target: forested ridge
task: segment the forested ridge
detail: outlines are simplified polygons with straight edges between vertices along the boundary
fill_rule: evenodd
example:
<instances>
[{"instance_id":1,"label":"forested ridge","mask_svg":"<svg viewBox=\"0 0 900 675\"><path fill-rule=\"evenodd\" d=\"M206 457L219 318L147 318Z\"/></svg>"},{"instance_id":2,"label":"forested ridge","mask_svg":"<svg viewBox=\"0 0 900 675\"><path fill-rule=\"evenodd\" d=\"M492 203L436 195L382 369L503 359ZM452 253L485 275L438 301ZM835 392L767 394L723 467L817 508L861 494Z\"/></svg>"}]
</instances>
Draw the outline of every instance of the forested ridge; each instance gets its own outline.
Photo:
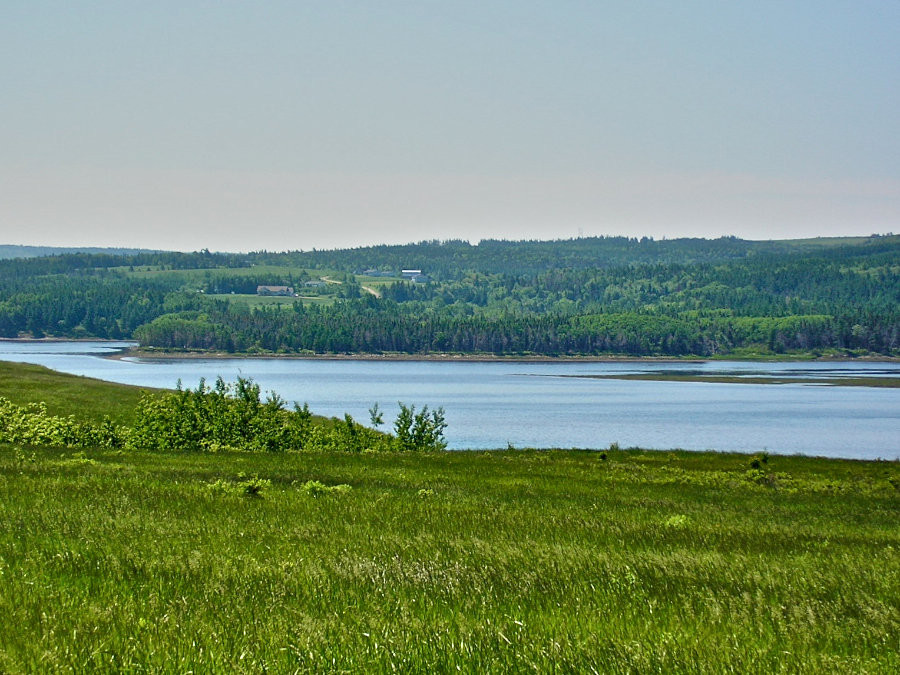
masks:
<instances>
[{"instance_id":1,"label":"forested ridge","mask_svg":"<svg viewBox=\"0 0 900 675\"><path fill-rule=\"evenodd\" d=\"M433 242L327 251L212 253L70 254L0 261L0 336L135 338L145 347L236 352L394 353L461 353L565 355L684 355L808 353L870 353L896 355L900 352L900 237L891 235L851 239L752 242L735 238L660 240L613 237L550 241ZM271 304L258 303L253 295L259 284L295 286L302 297ZM414 283L396 278L401 269L422 269L430 283Z\"/></svg>"}]
</instances>

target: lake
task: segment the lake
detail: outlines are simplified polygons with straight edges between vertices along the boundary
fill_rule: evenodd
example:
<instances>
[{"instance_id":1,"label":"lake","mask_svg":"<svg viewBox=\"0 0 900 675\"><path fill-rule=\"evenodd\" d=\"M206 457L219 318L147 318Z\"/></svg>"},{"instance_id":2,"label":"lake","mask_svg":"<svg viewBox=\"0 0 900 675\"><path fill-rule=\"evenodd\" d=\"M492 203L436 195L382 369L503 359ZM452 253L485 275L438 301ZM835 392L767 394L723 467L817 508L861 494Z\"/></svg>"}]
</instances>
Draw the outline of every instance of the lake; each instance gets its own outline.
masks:
<instances>
[{"instance_id":1,"label":"lake","mask_svg":"<svg viewBox=\"0 0 900 675\"><path fill-rule=\"evenodd\" d=\"M368 409L377 401L390 422L397 412L397 402L444 408L449 425L446 434L451 449L481 449L515 447L604 448L617 441L622 447L760 452L868 459L900 459L900 389L816 385L817 377L900 377L900 364L863 362L766 363L750 362L553 362L415 361L260 358L206 359L105 359L133 343L100 342L0 342L0 360L36 363L64 372L139 386L173 388L179 378L186 387L195 387L201 379L249 377L291 402L307 402L318 415L341 416L347 411L358 421L368 423ZM673 370L737 376L803 378L803 384L734 384L614 380L585 377Z\"/></svg>"}]
</instances>

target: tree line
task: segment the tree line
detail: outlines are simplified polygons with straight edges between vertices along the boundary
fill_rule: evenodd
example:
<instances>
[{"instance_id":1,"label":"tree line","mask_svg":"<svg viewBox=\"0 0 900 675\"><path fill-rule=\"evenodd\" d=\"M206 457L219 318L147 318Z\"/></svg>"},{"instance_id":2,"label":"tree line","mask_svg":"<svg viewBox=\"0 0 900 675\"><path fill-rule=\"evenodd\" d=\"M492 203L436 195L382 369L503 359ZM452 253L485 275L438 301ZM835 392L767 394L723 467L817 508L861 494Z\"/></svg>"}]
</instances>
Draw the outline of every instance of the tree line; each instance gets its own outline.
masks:
<instances>
[{"instance_id":1,"label":"tree line","mask_svg":"<svg viewBox=\"0 0 900 675\"><path fill-rule=\"evenodd\" d=\"M414 245L320 252L225 254L210 253L74 254L0 261L0 336L133 338L150 348L248 351L548 354L712 355L751 347L769 351L864 350L893 355L900 350L900 237L886 236L828 245L817 242L747 242L739 239L654 241L649 239L607 238L553 242L425 242ZM210 295L254 292L257 284L298 286L316 275L316 264L342 269L379 263L398 269L415 260L435 278L431 284L394 283L381 288L381 299L362 292L350 272L330 272L345 282L324 290L338 298L331 306L250 306Z\"/></svg>"}]
</instances>

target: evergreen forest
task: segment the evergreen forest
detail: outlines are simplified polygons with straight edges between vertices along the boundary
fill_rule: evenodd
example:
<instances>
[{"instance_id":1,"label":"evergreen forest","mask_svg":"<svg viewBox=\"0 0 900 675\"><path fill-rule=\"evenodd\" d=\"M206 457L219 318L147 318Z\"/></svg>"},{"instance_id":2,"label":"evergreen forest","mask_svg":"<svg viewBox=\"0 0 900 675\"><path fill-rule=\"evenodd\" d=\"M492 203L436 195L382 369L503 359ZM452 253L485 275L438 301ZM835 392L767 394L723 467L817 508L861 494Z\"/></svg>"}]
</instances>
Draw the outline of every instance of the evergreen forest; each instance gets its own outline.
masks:
<instances>
[{"instance_id":1,"label":"evergreen forest","mask_svg":"<svg viewBox=\"0 0 900 675\"><path fill-rule=\"evenodd\" d=\"M343 354L471 354L524 356L729 356L733 357L898 355L900 351L900 235L874 235L867 237L754 242L735 238L655 240L650 238L602 237L549 241L428 241L414 244L316 251L230 253L196 252L75 252L0 260L0 337L135 339L146 349L256 353ZM266 285L289 286L291 297L260 297L256 288ZM426 277L415 282L403 277L402 270L420 270Z\"/></svg>"}]
</instances>

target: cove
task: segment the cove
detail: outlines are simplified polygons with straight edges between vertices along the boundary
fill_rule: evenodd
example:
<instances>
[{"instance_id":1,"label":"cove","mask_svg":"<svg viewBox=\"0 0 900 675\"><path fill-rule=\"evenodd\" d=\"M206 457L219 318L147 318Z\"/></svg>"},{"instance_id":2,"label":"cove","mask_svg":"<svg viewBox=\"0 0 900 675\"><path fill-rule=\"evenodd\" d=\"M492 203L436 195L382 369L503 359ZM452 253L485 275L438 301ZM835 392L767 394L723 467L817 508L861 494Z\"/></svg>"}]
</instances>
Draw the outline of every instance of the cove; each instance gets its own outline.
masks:
<instances>
[{"instance_id":1,"label":"cove","mask_svg":"<svg viewBox=\"0 0 900 675\"><path fill-rule=\"evenodd\" d=\"M106 359L132 343L92 342L30 342L0 341L0 359L40 364L59 371L139 386L173 388L180 378L185 387L194 387L202 379L249 377L291 402L307 402L315 413L331 416L349 413L358 421L368 423L368 410L376 401L392 420L398 403L444 407L449 425L446 435L451 449L487 449L513 447L604 448L615 442L624 447L775 453L862 459L900 459L900 388L830 386L841 378L900 378L900 364L861 362L760 363L732 362L625 362L403 361L257 358ZM607 379L611 376L681 372L725 379L746 377L751 384L681 380ZM757 383L767 377L787 384Z\"/></svg>"}]
</instances>

